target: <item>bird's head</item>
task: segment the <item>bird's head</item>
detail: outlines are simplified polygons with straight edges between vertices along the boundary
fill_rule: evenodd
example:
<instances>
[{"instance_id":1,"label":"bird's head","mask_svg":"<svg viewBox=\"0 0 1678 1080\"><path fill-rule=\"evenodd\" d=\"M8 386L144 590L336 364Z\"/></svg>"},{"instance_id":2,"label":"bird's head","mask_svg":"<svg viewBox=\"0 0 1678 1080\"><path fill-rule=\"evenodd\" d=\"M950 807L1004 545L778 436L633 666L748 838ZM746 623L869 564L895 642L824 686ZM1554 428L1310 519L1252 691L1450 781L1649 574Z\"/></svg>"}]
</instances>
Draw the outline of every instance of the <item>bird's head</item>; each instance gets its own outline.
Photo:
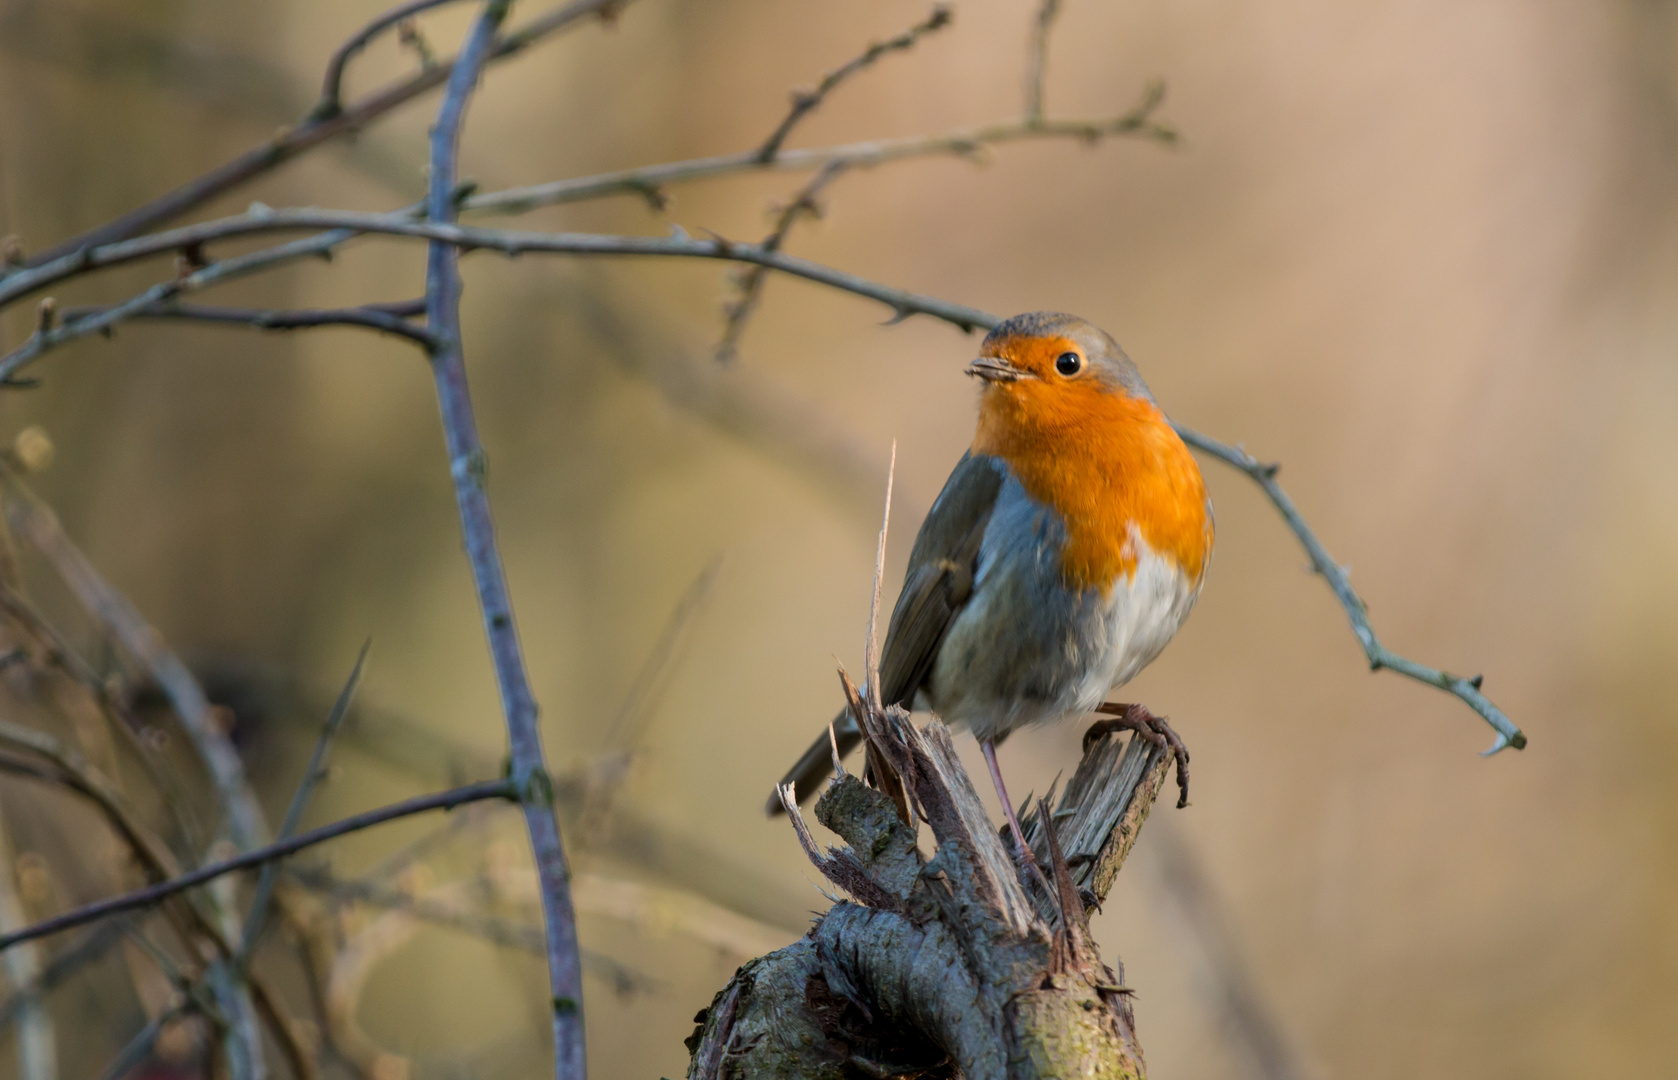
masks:
<instances>
[{"instance_id":1,"label":"bird's head","mask_svg":"<svg viewBox=\"0 0 1678 1080\"><path fill-rule=\"evenodd\" d=\"M991 331L981 344L980 355L965 370L984 381L985 406L1005 408L1009 413L1035 415L1046 421L1062 417L1072 421L1086 409L1112 403L1114 397L1153 404L1153 398L1132 361L1108 334L1081 318L1063 313L1039 312L1011 317Z\"/></svg>"}]
</instances>

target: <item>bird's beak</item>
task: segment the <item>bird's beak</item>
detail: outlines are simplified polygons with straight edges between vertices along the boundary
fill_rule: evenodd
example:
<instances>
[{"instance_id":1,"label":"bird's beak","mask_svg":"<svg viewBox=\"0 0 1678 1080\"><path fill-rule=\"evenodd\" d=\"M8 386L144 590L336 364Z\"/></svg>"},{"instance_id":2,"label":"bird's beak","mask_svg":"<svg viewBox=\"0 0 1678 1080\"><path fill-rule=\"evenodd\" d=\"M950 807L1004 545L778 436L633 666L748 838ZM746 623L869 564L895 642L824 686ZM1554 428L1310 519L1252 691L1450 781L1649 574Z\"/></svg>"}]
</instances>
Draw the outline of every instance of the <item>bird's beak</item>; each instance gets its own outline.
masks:
<instances>
[{"instance_id":1,"label":"bird's beak","mask_svg":"<svg viewBox=\"0 0 1678 1080\"><path fill-rule=\"evenodd\" d=\"M965 370L967 374L979 377L988 382L997 383L1013 382L1030 377L1029 373L1015 366L1004 358L987 356L981 356L970 363Z\"/></svg>"}]
</instances>

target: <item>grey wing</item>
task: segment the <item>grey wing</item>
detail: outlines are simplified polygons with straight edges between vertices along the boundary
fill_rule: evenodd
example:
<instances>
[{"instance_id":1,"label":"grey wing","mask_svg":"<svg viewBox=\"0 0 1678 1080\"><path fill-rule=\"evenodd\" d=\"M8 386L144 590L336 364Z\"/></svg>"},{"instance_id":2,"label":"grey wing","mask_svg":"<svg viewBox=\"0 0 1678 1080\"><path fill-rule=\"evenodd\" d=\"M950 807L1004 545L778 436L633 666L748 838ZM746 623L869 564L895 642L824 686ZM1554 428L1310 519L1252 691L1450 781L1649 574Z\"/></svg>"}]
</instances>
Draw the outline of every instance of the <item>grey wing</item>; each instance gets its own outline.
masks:
<instances>
[{"instance_id":1,"label":"grey wing","mask_svg":"<svg viewBox=\"0 0 1678 1080\"><path fill-rule=\"evenodd\" d=\"M904 584L890 620L881 660L882 700L912 708L914 695L928 676L949 626L971 595L981 544L1005 476L1005 466L994 457L968 452L956 466L921 527L912 550Z\"/></svg>"}]
</instances>

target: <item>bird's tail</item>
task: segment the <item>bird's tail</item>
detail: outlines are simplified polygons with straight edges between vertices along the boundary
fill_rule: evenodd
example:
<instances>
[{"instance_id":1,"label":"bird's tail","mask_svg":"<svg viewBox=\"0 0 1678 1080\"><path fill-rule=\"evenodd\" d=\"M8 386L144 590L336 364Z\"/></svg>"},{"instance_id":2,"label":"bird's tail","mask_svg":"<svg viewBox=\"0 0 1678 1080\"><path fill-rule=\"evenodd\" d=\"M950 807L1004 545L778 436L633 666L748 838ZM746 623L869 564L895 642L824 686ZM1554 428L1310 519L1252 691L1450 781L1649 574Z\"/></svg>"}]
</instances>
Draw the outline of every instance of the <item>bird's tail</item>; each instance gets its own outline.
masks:
<instances>
[{"instance_id":1,"label":"bird's tail","mask_svg":"<svg viewBox=\"0 0 1678 1080\"><path fill-rule=\"evenodd\" d=\"M815 793L823 778L833 771L833 743L837 744L839 756L843 759L861 740L861 733L848 708L844 708L832 722L832 740L826 728L782 779L780 786L792 784L799 804L805 802ZM778 790L770 795L765 811L771 817L784 812Z\"/></svg>"}]
</instances>

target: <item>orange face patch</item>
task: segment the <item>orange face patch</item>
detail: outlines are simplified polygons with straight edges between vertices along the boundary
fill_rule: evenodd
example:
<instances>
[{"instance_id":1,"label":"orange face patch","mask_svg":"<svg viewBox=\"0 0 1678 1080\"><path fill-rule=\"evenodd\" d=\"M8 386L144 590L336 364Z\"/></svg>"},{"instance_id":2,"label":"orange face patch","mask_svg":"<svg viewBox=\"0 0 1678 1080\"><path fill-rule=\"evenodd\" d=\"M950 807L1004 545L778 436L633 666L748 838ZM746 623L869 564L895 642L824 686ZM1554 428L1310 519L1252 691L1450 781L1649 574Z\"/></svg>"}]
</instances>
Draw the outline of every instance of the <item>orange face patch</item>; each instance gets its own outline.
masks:
<instances>
[{"instance_id":1,"label":"orange face patch","mask_svg":"<svg viewBox=\"0 0 1678 1080\"><path fill-rule=\"evenodd\" d=\"M1053 336L1049 337L1009 337L991 342L981 353L1006 359L1016 368L1047 381L1053 381L1059 377L1055 371L1055 361L1063 353L1071 351L1082 354L1083 350L1077 343L1066 337Z\"/></svg>"},{"instance_id":2,"label":"orange face patch","mask_svg":"<svg viewBox=\"0 0 1678 1080\"><path fill-rule=\"evenodd\" d=\"M1069 533L1061 565L1070 586L1108 591L1121 575L1133 577L1138 555L1130 541L1132 526L1151 550L1176 561L1191 580L1198 581L1204 572L1214 536L1201 473L1187 448L1156 406L1104 383L1089 373L1068 379L1055 373L1055 358L1078 347L1066 338L1005 339L988 350L1032 377L988 384L982 396L972 452L997 456L1006 461L1029 495L1060 512Z\"/></svg>"}]
</instances>

